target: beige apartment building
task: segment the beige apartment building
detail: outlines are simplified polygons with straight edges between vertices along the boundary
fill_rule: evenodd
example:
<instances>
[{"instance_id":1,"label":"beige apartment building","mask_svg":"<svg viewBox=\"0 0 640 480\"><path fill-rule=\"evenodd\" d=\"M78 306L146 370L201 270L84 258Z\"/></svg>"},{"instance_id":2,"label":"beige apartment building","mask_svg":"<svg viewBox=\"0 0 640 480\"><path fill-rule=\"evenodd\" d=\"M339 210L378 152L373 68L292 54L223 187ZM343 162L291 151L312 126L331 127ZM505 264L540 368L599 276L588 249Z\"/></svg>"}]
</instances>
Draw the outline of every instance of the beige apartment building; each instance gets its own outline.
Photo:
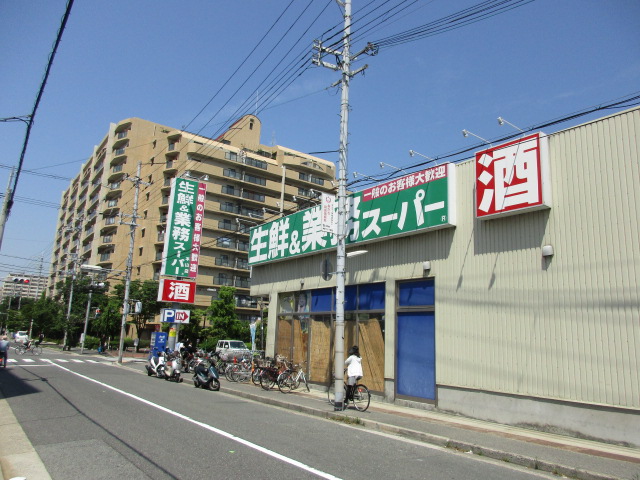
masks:
<instances>
[{"instance_id":1,"label":"beige apartment building","mask_svg":"<svg viewBox=\"0 0 640 480\"><path fill-rule=\"evenodd\" d=\"M130 118L110 125L108 133L94 148L91 156L62 195L47 294L54 294L56 283L84 263L112 270L111 277L123 278L129 250L137 168L140 163L140 184L132 265L132 280L160 279L171 179L180 176L199 180L207 184L204 226L194 308L206 308L220 286L236 286L236 305L239 318L249 321L259 314L257 301L250 294L250 274L248 260L250 227L317 203L320 192L334 190L335 166L331 162L281 146L267 146L260 143L261 123L257 116L247 115L240 119L215 140L137 118ZM151 325L154 331L159 325Z\"/></svg>"},{"instance_id":2,"label":"beige apartment building","mask_svg":"<svg viewBox=\"0 0 640 480\"><path fill-rule=\"evenodd\" d=\"M0 301L6 298L29 298L35 300L39 298L42 293L46 290L48 278L46 276L21 273L9 273L4 279L0 288Z\"/></svg>"}]
</instances>

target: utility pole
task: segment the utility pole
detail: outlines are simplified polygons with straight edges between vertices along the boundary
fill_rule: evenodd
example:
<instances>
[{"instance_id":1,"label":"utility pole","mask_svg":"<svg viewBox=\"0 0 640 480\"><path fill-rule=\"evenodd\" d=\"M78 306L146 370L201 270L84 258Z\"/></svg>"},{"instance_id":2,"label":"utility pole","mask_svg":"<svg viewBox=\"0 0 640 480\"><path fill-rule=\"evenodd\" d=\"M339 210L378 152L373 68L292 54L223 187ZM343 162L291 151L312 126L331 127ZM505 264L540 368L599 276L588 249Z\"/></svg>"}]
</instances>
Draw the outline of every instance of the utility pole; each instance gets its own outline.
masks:
<instances>
[{"instance_id":1,"label":"utility pole","mask_svg":"<svg viewBox=\"0 0 640 480\"><path fill-rule=\"evenodd\" d=\"M346 186L348 158L348 126L349 104L349 84L352 77L368 68L368 64L354 71L349 70L351 63L360 55L372 50L374 46L370 45L354 56L350 55L351 5L351 0L336 0L338 4L344 8L343 46L342 52L329 48L323 47L321 41L315 41L313 48L318 51L312 61L315 65L323 66L341 72L341 79L333 85L341 85L341 110L339 156L338 201L337 234L336 283L335 355L334 360L335 392L335 410L342 410L344 398L343 380L344 376L344 317L346 262L347 211ZM338 66L321 60L324 54L333 54L338 61Z\"/></svg>"},{"instance_id":2,"label":"utility pole","mask_svg":"<svg viewBox=\"0 0 640 480\"><path fill-rule=\"evenodd\" d=\"M68 336L68 332L70 324L71 318L72 303L74 290L74 286L76 275L76 266L78 259L78 254L80 242L80 236L78 233L78 237L76 241L76 252L74 255L71 276L70 288L69 295L68 306L66 316L66 320L64 332L63 342L63 346L62 350L65 351L67 348ZM73 231L79 232L82 227L69 227L68 230ZM77 220L79 220L83 217L81 217Z\"/></svg>"},{"instance_id":3,"label":"utility pole","mask_svg":"<svg viewBox=\"0 0 640 480\"><path fill-rule=\"evenodd\" d=\"M2 243L3 235L9 209L9 203L12 196L12 185L15 169L12 169L9 179L2 208L0 212L0 250Z\"/></svg>"},{"instance_id":4,"label":"utility pole","mask_svg":"<svg viewBox=\"0 0 640 480\"><path fill-rule=\"evenodd\" d=\"M132 268L135 239L135 233L137 225L136 221L138 217L137 212L138 206L140 185L142 184L147 186L151 184L141 181L141 162L139 161L137 165L137 172L135 177L128 177L128 179L134 183L135 187L133 212L130 216L132 220L130 223L120 221L120 224L130 225L130 243L126 266L125 287L120 337L118 359L118 363L122 364L124 345L124 340L126 333L126 323L129 312L129 299Z\"/></svg>"}]
</instances>

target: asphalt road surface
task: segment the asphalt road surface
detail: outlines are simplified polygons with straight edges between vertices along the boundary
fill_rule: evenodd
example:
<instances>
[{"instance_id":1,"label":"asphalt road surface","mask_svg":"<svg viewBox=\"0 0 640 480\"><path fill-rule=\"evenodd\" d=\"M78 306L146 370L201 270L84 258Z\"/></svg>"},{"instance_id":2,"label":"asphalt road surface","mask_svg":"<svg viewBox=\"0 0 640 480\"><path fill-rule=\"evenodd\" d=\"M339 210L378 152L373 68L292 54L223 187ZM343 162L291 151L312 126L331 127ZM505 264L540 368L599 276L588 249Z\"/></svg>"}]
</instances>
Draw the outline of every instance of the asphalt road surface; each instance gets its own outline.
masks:
<instances>
[{"instance_id":1,"label":"asphalt road surface","mask_svg":"<svg viewBox=\"0 0 640 480\"><path fill-rule=\"evenodd\" d=\"M343 423L294 413L225 394L223 379L220 393L195 389L187 374L184 383L178 384L147 376L141 363L122 367L100 359L56 353L46 350L42 357L12 355L8 369L0 369L0 387L15 415L53 479L206 479L350 479L459 479L526 480L555 477L538 472L522 469L509 464L376 433Z\"/></svg>"}]
</instances>

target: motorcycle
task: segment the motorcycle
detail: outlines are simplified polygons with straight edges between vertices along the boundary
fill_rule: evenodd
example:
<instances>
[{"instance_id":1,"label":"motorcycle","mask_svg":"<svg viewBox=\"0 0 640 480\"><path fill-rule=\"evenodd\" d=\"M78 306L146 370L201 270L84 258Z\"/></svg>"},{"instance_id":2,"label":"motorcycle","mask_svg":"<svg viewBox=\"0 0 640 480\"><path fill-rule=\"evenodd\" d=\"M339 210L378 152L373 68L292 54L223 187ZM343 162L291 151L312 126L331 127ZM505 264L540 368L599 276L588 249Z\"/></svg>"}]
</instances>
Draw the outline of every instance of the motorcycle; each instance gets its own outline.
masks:
<instances>
[{"instance_id":1,"label":"motorcycle","mask_svg":"<svg viewBox=\"0 0 640 480\"><path fill-rule=\"evenodd\" d=\"M181 377L181 359L178 353L177 354L169 355L168 354L166 362L163 369L163 373L165 380L173 380L180 384L183 380Z\"/></svg>"},{"instance_id":2,"label":"motorcycle","mask_svg":"<svg viewBox=\"0 0 640 480\"><path fill-rule=\"evenodd\" d=\"M156 375L159 379L164 377L164 371L166 362L165 359L165 355L162 351L157 353L159 354L150 356L148 362L145 366L148 376Z\"/></svg>"},{"instance_id":3,"label":"motorcycle","mask_svg":"<svg viewBox=\"0 0 640 480\"><path fill-rule=\"evenodd\" d=\"M209 361L210 362L203 362L197 365L194 370L193 383L196 388L200 387L208 389L212 391L219 391L220 387L219 374L213 362Z\"/></svg>"}]
</instances>

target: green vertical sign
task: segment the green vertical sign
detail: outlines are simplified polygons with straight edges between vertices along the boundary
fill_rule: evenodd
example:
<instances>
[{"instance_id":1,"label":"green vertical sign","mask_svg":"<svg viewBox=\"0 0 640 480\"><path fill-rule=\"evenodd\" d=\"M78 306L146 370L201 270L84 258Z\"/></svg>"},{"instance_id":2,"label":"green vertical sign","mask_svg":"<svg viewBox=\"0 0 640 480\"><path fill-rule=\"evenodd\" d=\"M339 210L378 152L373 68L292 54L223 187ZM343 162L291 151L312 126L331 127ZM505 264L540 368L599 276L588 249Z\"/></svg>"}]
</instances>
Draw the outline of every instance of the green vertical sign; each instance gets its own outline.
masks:
<instances>
[{"instance_id":1,"label":"green vertical sign","mask_svg":"<svg viewBox=\"0 0 640 480\"><path fill-rule=\"evenodd\" d=\"M453 164L444 164L396 179L353 194L348 197L348 229L347 244L364 243L398 235L408 235L428 229L441 228L455 225L455 168ZM249 263L256 264L324 250L337 246L334 234L322 232L321 206L317 206L251 229Z\"/></svg>"},{"instance_id":2,"label":"green vertical sign","mask_svg":"<svg viewBox=\"0 0 640 480\"><path fill-rule=\"evenodd\" d=\"M173 178L172 183L172 189L169 201L169 208L163 255L161 274L170 276L189 277L190 260L192 247L198 190L198 182L181 178Z\"/></svg>"}]
</instances>

